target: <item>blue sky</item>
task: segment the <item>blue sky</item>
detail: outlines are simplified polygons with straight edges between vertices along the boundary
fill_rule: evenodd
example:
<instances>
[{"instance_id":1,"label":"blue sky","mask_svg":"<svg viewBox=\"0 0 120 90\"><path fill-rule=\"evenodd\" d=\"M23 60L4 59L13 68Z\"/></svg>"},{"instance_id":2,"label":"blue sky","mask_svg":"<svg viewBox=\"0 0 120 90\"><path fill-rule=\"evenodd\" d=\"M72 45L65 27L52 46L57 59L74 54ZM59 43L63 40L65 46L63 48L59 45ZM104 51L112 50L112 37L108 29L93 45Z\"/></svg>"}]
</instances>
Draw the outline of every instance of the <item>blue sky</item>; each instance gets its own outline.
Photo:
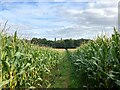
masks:
<instances>
[{"instance_id":1,"label":"blue sky","mask_svg":"<svg viewBox=\"0 0 120 90\"><path fill-rule=\"evenodd\" d=\"M41 38L54 39L55 37L59 39L62 38L91 38L91 39L96 37L96 35L101 34L99 33L104 32L108 35L111 35L109 34L113 33L113 27L116 26L117 26L117 11L118 0L113 0L115 1L109 0L104 1L102 0L101 1L95 0L68 0L70 1L64 0L44 0L44 2L40 0L5 0L0 2L0 23L4 24L3 23L7 20L8 20L8 26L12 26L11 27L9 31L6 31L10 34L14 33L17 30L19 36L23 38L30 38L34 37Z\"/></svg>"}]
</instances>

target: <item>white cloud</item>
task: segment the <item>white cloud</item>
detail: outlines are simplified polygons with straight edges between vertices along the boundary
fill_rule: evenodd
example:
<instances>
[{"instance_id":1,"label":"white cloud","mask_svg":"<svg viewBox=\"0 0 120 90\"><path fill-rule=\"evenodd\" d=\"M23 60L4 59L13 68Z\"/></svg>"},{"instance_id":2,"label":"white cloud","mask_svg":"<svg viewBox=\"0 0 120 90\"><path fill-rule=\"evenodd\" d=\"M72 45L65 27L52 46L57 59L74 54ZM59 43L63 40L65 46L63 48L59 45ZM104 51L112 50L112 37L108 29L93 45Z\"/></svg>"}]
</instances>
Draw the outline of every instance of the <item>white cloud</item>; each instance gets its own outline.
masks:
<instances>
[{"instance_id":1,"label":"white cloud","mask_svg":"<svg viewBox=\"0 0 120 90\"><path fill-rule=\"evenodd\" d=\"M45 1L41 0L23 0L25 1L21 0L5 0L0 2L118 2L120 0L98 0L100 1L96 0L43 0Z\"/></svg>"},{"instance_id":2,"label":"white cloud","mask_svg":"<svg viewBox=\"0 0 120 90\"><path fill-rule=\"evenodd\" d=\"M20 34L28 35L30 35L30 37L36 36L37 37L41 37L52 38L56 37L71 38L92 38L96 36L98 34L103 31L108 32L111 34L113 32L112 28L117 25L117 17L118 9L117 11L118 0L110 1L112 0L105 0L107 1L100 0L102 1L94 0L70 0L66 2L85 2L87 1L90 3L83 3L83 5L77 7L76 5L75 7L75 3L58 4L54 5L48 5L45 2L43 6L41 3L37 3L36 6L27 4L21 4L17 6L12 6L8 3L9 4L5 6L8 7L13 7L8 9L10 10L5 10L1 12L0 11L0 16L2 13L3 19L5 18L9 20L11 22L15 22L13 23L21 26L19 27L22 27L19 31ZM48 2L50 2L54 1L55 2L65 2L67 1L65 0L52 0ZM35 0L35 1L31 0L34 2L37 1L38 2L42 2L39 0ZM54 18L56 17L58 19L48 19L50 18ZM3 2L7 2L10 0L6 0ZM17 0L11 0L15 2L16 1L17 3ZM30 2L27 0L23 1L26 2ZM46 18L46 20L44 19L38 19L41 18ZM23 26L25 26L31 27L29 28ZM48 0L44 1L47 2ZM19 25L21 24L23 24L23 25ZM25 29L26 31L26 32L24 31ZM21 29L23 29L24 27L24 30ZM48 29L47 27L48 25Z\"/></svg>"},{"instance_id":3,"label":"white cloud","mask_svg":"<svg viewBox=\"0 0 120 90\"><path fill-rule=\"evenodd\" d=\"M117 0L113 2L110 2L110 0L107 0L107 2L101 2L97 1L94 3L89 3L87 8L83 9L79 9L77 10L73 8L73 9L68 8L62 9L65 11L60 14L62 15L69 20L75 24L78 25L77 27L65 28L59 30L55 33L59 33L59 36L62 35L60 36L64 35L64 37L67 36L72 36L77 38L77 37L92 38L96 35L102 33L100 32L105 32L110 34L113 33L113 27L117 25L117 15L118 11L117 4ZM76 32L76 36L75 35Z\"/></svg>"}]
</instances>

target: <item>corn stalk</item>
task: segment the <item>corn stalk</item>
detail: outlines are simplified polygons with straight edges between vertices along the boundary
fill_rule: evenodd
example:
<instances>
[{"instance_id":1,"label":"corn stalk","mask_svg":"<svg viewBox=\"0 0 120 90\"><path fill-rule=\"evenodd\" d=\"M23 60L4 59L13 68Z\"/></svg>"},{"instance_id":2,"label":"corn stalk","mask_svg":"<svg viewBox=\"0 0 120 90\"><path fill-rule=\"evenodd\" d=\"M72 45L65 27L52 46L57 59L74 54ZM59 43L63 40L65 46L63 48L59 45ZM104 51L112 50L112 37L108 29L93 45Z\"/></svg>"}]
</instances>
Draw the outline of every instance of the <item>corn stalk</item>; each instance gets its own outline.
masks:
<instances>
[{"instance_id":1,"label":"corn stalk","mask_svg":"<svg viewBox=\"0 0 120 90\"><path fill-rule=\"evenodd\" d=\"M0 54L0 85L2 82L2 62L1 57L1 53ZM1 52L1 49L0 51Z\"/></svg>"},{"instance_id":2,"label":"corn stalk","mask_svg":"<svg viewBox=\"0 0 120 90\"><path fill-rule=\"evenodd\" d=\"M15 32L14 36L10 36L12 37L5 35L7 36L3 35L1 36L2 40L0 38L1 51L0 49L2 55L1 57L2 61L2 65L0 68L1 69L3 70L3 72L1 71L1 75L4 74L4 76L1 76L1 82L0 87L3 88L10 88L11 90L17 88L27 88L29 87L34 88L32 87L45 88L50 87L52 81L50 77L52 73L51 72L52 69L58 64L55 64L60 62L58 61L62 58L60 56L61 54L56 51L54 51L50 48L39 48L39 46L32 45L29 43L27 43L23 40L18 39L17 36L17 32ZM58 60L57 62L55 61Z\"/></svg>"},{"instance_id":3,"label":"corn stalk","mask_svg":"<svg viewBox=\"0 0 120 90\"><path fill-rule=\"evenodd\" d=\"M75 77L77 77L79 85L78 87L96 88L108 88L119 87L120 85L120 64L120 33L119 35L115 28L114 27L114 33L111 38L107 38L106 36L98 37L97 39L86 44L81 45L73 55L72 57L73 61L73 63L76 75Z\"/></svg>"}]
</instances>

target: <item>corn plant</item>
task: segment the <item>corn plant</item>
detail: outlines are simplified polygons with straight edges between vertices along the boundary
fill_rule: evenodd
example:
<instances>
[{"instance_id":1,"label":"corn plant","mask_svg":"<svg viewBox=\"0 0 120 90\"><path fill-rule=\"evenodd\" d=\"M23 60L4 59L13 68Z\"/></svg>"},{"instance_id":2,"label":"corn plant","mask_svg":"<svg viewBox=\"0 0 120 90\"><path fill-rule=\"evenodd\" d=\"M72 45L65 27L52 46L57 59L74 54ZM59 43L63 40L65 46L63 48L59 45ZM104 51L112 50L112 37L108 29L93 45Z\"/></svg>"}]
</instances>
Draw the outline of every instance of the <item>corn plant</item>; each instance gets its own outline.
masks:
<instances>
[{"instance_id":1,"label":"corn plant","mask_svg":"<svg viewBox=\"0 0 120 90\"><path fill-rule=\"evenodd\" d=\"M2 84L2 61L1 61L1 58L0 58L0 84ZM1 57L1 53L0 53L0 57ZM0 48L0 51L1 51L1 48ZM0 45L1 45L1 42ZM2 47L0 46L0 47ZM1 38L0 38L1 39Z\"/></svg>"},{"instance_id":2,"label":"corn plant","mask_svg":"<svg viewBox=\"0 0 120 90\"><path fill-rule=\"evenodd\" d=\"M77 82L79 83L78 87L93 88L116 88L120 87L120 53L120 34L117 33L116 29L114 29L114 33L111 38L110 38L105 37L107 36L99 37L95 40L94 41L90 41L89 43L81 45L77 50L72 56L74 66L75 74L76 72L75 77L77 77Z\"/></svg>"},{"instance_id":3,"label":"corn plant","mask_svg":"<svg viewBox=\"0 0 120 90\"><path fill-rule=\"evenodd\" d=\"M51 86L51 81L52 81L50 77L52 75L51 70L58 64L61 59L61 54L56 51L54 51L50 48L41 48L38 46L33 45L29 43L27 43L23 40L18 39L17 36L17 32L14 32L16 33L12 36L9 36L4 34L0 34L0 88L8 88L12 89L19 88L47 88Z\"/></svg>"}]
</instances>

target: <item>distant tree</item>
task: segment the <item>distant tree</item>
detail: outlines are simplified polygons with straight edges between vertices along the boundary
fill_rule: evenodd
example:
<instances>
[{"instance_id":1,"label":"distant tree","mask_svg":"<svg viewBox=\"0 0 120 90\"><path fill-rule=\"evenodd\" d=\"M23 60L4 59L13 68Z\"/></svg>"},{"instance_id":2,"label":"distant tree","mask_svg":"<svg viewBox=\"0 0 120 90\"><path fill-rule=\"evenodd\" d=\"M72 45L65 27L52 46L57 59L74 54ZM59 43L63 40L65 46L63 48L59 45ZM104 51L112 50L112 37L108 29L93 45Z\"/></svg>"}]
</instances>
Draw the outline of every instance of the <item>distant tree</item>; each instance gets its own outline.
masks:
<instances>
[{"instance_id":1,"label":"distant tree","mask_svg":"<svg viewBox=\"0 0 120 90\"><path fill-rule=\"evenodd\" d=\"M56 37L55 40L53 41L56 41Z\"/></svg>"},{"instance_id":2,"label":"distant tree","mask_svg":"<svg viewBox=\"0 0 120 90\"><path fill-rule=\"evenodd\" d=\"M32 38L31 43L36 44L38 44L38 42L37 38Z\"/></svg>"},{"instance_id":3,"label":"distant tree","mask_svg":"<svg viewBox=\"0 0 120 90\"><path fill-rule=\"evenodd\" d=\"M84 38L80 39L74 40L72 39L73 38L69 39L62 40L62 37L61 40L56 40L56 37L54 41L50 40L45 39L47 38L40 39L42 38L37 39L39 38L32 38L31 43L36 44L40 46L46 46L56 48L63 48L67 50L69 48L74 48L79 47L83 42L87 42L90 40L88 39L82 39Z\"/></svg>"},{"instance_id":4,"label":"distant tree","mask_svg":"<svg viewBox=\"0 0 120 90\"><path fill-rule=\"evenodd\" d=\"M72 39L67 39L65 40L64 41L64 47L67 51L68 48L70 48L74 47L74 43Z\"/></svg>"}]
</instances>

